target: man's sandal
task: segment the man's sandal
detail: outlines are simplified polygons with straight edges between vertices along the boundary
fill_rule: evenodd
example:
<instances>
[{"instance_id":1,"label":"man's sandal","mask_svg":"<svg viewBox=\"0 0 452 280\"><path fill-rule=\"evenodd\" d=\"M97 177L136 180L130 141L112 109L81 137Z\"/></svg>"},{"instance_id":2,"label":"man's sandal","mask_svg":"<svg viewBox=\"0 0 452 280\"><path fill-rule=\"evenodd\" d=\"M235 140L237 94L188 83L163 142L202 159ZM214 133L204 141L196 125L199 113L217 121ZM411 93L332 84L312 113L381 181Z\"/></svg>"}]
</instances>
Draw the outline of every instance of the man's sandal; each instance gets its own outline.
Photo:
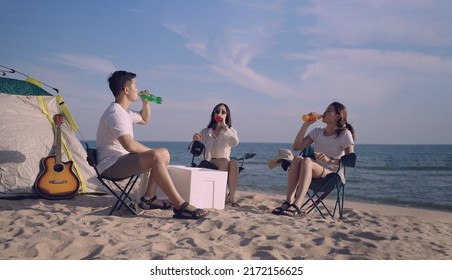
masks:
<instances>
[{"instance_id":1,"label":"man's sandal","mask_svg":"<svg viewBox=\"0 0 452 280\"><path fill-rule=\"evenodd\" d=\"M180 219L199 219L204 217L208 215L210 213L209 212L202 209L189 210L186 208L190 205L189 204L188 202L184 202L181 207L180 209L173 208L173 212L174 212L173 218Z\"/></svg>"},{"instance_id":2,"label":"man's sandal","mask_svg":"<svg viewBox=\"0 0 452 280\"><path fill-rule=\"evenodd\" d=\"M147 210L160 209L167 210L165 209L169 209L173 206L169 203L164 201L160 201L162 202L162 205L153 204L153 202L157 200L157 196L155 195L149 200L146 199L142 196L139 203L140 204L138 204L140 208Z\"/></svg>"}]
</instances>

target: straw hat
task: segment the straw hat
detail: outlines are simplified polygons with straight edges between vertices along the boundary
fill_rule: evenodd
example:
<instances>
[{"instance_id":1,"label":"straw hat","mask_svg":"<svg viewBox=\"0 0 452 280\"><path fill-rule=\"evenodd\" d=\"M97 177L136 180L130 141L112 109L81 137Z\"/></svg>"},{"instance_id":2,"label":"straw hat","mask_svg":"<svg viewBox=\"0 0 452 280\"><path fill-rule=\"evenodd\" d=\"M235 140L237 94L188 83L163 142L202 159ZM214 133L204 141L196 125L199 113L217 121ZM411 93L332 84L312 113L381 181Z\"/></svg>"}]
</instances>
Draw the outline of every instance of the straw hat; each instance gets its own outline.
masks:
<instances>
[{"instance_id":1,"label":"straw hat","mask_svg":"<svg viewBox=\"0 0 452 280\"><path fill-rule=\"evenodd\" d=\"M278 149L277 153L275 158L271 159L268 163L268 167L271 169L281 164L282 162L282 160L287 160L291 162L292 161L294 157L291 151L287 149Z\"/></svg>"}]
</instances>

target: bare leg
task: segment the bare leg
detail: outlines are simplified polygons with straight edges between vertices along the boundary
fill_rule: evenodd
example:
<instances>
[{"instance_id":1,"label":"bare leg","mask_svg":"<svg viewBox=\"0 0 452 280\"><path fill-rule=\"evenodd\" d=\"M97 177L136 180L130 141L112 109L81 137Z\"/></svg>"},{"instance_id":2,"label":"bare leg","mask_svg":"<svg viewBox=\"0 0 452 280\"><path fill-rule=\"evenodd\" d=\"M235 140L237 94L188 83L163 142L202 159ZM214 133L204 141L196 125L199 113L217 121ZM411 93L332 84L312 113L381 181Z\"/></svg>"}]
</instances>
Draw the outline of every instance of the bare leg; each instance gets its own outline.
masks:
<instances>
[{"instance_id":1,"label":"bare leg","mask_svg":"<svg viewBox=\"0 0 452 280\"><path fill-rule=\"evenodd\" d=\"M332 172L320 165L310 158L305 158L301 164L300 175L298 184L299 186L296 193L296 198L294 202L293 202L297 207L301 207L302 203L311 183L313 178L320 178L325 176L327 174Z\"/></svg>"},{"instance_id":2,"label":"bare leg","mask_svg":"<svg viewBox=\"0 0 452 280\"><path fill-rule=\"evenodd\" d=\"M275 208L272 212L274 214L279 215L286 211L294 201L295 199L295 193L297 189L300 177L301 170L301 164L303 159L304 158L300 156L296 156L292 161L288 172L286 200L279 206Z\"/></svg>"},{"instance_id":3,"label":"bare leg","mask_svg":"<svg viewBox=\"0 0 452 280\"><path fill-rule=\"evenodd\" d=\"M146 200L142 202L144 202L148 201L148 203L152 203L152 205L154 205L165 208L167 204L161 200L159 199L155 199L151 201L151 199L155 196L158 185L154 178L152 172L152 168L148 179L148 185L144 194L143 193L143 198Z\"/></svg>"},{"instance_id":4,"label":"bare leg","mask_svg":"<svg viewBox=\"0 0 452 280\"><path fill-rule=\"evenodd\" d=\"M148 185L144 194L142 195L148 200L155 195L156 190L158 185L157 184L152 174L152 170L151 168L150 174L148 180Z\"/></svg>"},{"instance_id":5,"label":"bare leg","mask_svg":"<svg viewBox=\"0 0 452 280\"><path fill-rule=\"evenodd\" d=\"M237 161L233 160L229 161L225 158L220 158L222 159L212 159L211 161L218 166L220 171L224 171L228 172L228 176L227 183L229 190L229 192L227 196L227 202L232 206L238 206L235 202L235 194L237 189L238 181L238 165Z\"/></svg>"},{"instance_id":6,"label":"bare leg","mask_svg":"<svg viewBox=\"0 0 452 280\"><path fill-rule=\"evenodd\" d=\"M239 205L235 203L235 194L237 189L238 183L238 179L239 169L237 161L233 160L230 160L228 166L228 176L229 196L228 194L229 203L233 206L237 206Z\"/></svg>"},{"instance_id":7,"label":"bare leg","mask_svg":"<svg viewBox=\"0 0 452 280\"><path fill-rule=\"evenodd\" d=\"M150 171L150 175L148 179L148 185L146 190L143 196L146 200L150 200L155 194L158 186L152 174L152 168ZM167 165L169 164L170 160L170 155L167 149L165 148L158 148L154 150L159 153L160 153ZM154 204L161 206L165 206L163 202L157 199L153 201L153 205Z\"/></svg>"},{"instance_id":8,"label":"bare leg","mask_svg":"<svg viewBox=\"0 0 452 280\"><path fill-rule=\"evenodd\" d=\"M160 186L163 191L168 197L171 202L172 202L176 209L180 209L185 202L178 192L170 176L168 171L167 166L169 162L169 154L166 149L162 148L163 149L152 150L140 153L140 163L144 169L152 169L152 176L158 186ZM190 205L186 210L193 210L196 208Z\"/></svg>"},{"instance_id":9,"label":"bare leg","mask_svg":"<svg viewBox=\"0 0 452 280\"><path fill-rule=\"evenodd\" d=\"M304 158L300 156L296 156L292 161L291 165L288 172L287 190L286 201L292 204L295 198L295 194L300 178L301 168L301 164L303 159Z\"/></svg>"}]
</instances>

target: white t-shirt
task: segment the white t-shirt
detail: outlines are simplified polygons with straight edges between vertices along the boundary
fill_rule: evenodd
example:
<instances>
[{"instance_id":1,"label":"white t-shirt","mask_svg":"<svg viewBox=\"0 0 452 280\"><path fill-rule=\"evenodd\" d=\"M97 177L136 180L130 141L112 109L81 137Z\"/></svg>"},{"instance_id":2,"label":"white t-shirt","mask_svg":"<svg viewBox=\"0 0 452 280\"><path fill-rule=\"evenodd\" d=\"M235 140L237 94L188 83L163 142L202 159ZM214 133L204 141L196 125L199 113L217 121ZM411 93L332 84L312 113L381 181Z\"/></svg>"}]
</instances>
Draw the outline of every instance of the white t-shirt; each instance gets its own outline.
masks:
<instances>
[{"instance_id":1,"label":"white t-shirt","mask_svg":"<svg viewBox=\"0 0 452 280\"><path fill-rule=\"evenodd\" d=\"M206 148L205 152L206 160L210 160L213 158L225 158L229 160L231 152L231 148L239 144L239 139L236 131L232 126L230 128L226 130L222 129L217 137L215 136L211 128L206 128L202 129L201 133L201 141L205 144Z\"/></svg>"},{"instance_id":2,"label":"white t-shirt","mask_svg":"<svg viewBox=\"0 0 452 280\"><path fill-rule=\"evenodd\" d=\"M354 144L353 137L351 133L348 129L344 130L337 138L336 134L329 136L325 136L324 133L325 128L320 127L316 127L308 134L314 142L314 151L323 153L328 157L332 157L335 159L340 159L341 156L345 154L345 149L350 146ZM319 164L331 170L336 171L338 167L327 163L322 161L318 161ZM340 173L343 182L345 182L345 179L343 175L343 170L341 170Z\"/></svg>"},{"instance_id":3,"label":"white t-shirt","mask_svg":"<svg viewBox=\"0 0 452 280\"><path fill-rule=\"evenodd\" d=\"M98 124L96 146L97 150L98 168L99 172L101 173L115 163L120 156L130 153L124 149L118 139L120 137L129 133L133 139L134 135L133 130L133 124L142 120L141 113L130 110L126 110L117 103L113 102L107 107Z\"/></svg>"}]
</instances>

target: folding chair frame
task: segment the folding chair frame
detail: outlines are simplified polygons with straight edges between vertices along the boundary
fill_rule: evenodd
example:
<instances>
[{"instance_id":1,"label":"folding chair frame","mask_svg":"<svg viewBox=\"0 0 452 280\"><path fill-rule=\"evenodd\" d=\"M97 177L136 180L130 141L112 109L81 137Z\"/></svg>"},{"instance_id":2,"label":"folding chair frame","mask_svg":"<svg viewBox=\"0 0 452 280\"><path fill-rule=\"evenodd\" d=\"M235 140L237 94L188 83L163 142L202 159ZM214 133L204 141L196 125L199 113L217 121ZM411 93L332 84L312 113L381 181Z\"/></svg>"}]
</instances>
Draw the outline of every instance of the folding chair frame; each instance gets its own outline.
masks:
<instances>
[{"instance_id":1,"label":"folding chair frame","mask_svg":"<svg viewBox=\"0 0 452 280\"><path fill-rule=\"evenodd\" d=\"M90 166L94 168L97 175L97 178L117 199L109 214L110 216L114 212L120 210L123 204L127 208L134 214L137 212L130 206L130 202L135 201L130 197L130 193L135 185L140 175L141 174L137 174L127 177L118 179L101 176L97 168L97 150L89 147L85 142L87 155L87 160ZM126 181L124 180L128 180L124 187L121 186L121 182ZM116 187L117 191L114 190Z\"/></svg>"},{"instance_id":2,"label":"folding chair frame","mask_svg":"<svg viewBox=\"0 0 452 280\"><path fill-rule=\"evenodd\" d=\"M351 153L342 156L339 160L339 166L336 172L328 174L325 178L314 180L313 179L307 193L308 197L301 207L301 209L311 202L311 204L304 210L307 215L315 208L325 220L325 216L319 206L321 206L333 219L337 209L339 213L339 219L343 219L344 217L345 184L341 181L341 176L338 174L342 167L344 170L344 177L346 167L355 167L356 163L356 153ZM329 195L329 194L336 189L336 201L332 213L322 200ZM303 151L305 156L307 151Z\"/></svg>"},{"instance_id":3,"label":"folding chair frame","mask_svg":"<svg viewBox=\"0 0 452 280\"><path fill-rule=\"evenodd\" d=\"M302 210L310 201L312 203L304 210L306 214L309 214L313 209L317 209L321 216L325 219L325 215L319 206L321 206L330 216L334 218L336 211L338 210L340 219L344 218L343 217L343 212L345 192L345 184L342 183L340 176L336 173L330 173L324 179L313 180L307 193L308 197L307 199L301 207ZM336 199L332 213L324 202L323 199L327 197L335 188L336 192Z\"/></svg>"},{"instance_id":4,"label":"folding chair frame","mask_svg":"<svg viewBox=\"0 0 452 280\"><path fill-rule=\"evenodd\" d=\"M345 183L343 183L339 174L338 174L342 167L343 168L344 176L346 167L355 167L357 158L355 153L351 153L342 156L339 161L339 165L336 172L328 174L325 178L312 180L312 181L307 193L308 197L306 201L302 205L300 209L302 209L310 202L312 203L304 210L306 214L309 214L315 207L324 219L326 218L321 208L323 208L333 219L337 210L339 213L339 219L343 219L343 215L345 196ZM336 190L336 199L332 213L324 202L323 200L334 190ZM305 157L313 157L313 149L311 145L300 153Z\"/></svg>"}]
</instances>

